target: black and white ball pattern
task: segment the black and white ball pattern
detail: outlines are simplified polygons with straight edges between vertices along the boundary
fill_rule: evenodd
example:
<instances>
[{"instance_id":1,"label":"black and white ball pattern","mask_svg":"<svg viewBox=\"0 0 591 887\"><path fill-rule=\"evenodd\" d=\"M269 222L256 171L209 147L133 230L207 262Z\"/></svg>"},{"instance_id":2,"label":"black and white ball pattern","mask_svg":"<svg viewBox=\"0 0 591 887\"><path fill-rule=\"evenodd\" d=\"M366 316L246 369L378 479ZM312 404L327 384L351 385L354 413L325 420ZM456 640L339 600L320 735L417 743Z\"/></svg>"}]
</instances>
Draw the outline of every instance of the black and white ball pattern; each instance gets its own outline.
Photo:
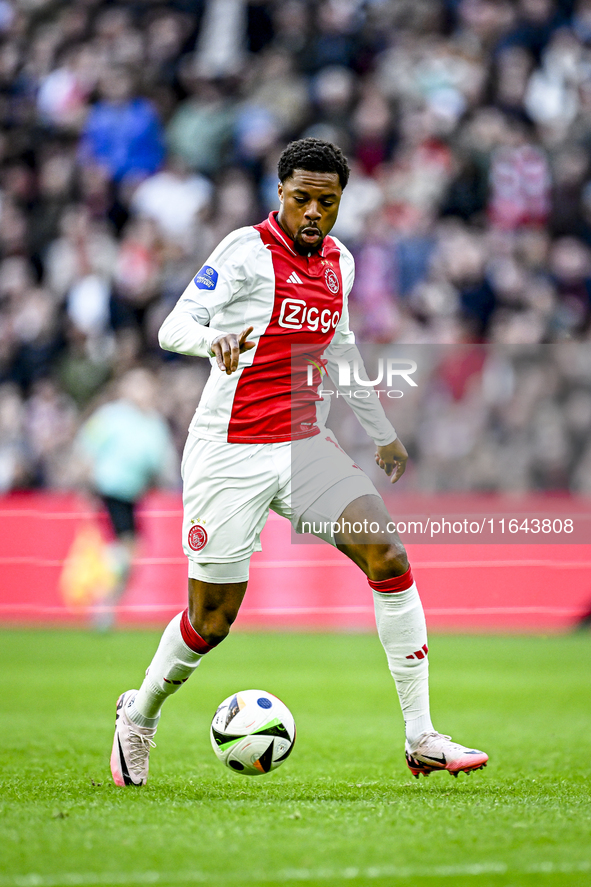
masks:
<instances>
[{"instance_id":1,"label":"black and white ball pattern","mask_svg":"<svg viewBox=\"0 0 591 887\"><path fill-rule=\"evenodd\" d=\"M236 772L246 775L260 775L275 769L285 761L291 752L295 743L296 731L294 719L286 705L273 695L265 691L251 689L233 694L222 702L216 711L211 726L210 734L213 750L220 761Z\"/></svg>"}]
</instances>

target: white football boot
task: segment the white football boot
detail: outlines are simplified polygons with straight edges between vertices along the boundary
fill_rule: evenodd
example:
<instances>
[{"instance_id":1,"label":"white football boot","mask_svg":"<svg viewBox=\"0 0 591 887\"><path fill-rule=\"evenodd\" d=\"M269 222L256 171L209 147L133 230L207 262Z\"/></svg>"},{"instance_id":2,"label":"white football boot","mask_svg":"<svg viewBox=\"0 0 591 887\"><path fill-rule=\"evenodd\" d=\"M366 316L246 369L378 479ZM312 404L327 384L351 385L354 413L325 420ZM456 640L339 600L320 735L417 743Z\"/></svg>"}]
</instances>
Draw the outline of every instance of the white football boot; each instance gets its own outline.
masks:
<instances>
[{"instance_id":1,"label":"white football boot","mask_svg":"<svg viewBox=\"0 0 591 887\"><path fill-rule=\"evenodd\" d=\"M134 689L127 691L120 696L117 703L115 733L110 762L111 770L114 782L117 786L144 785L148 777L150 748L155 747L154 736L157 729L137 726L129 720L126 710L127 706L131 703L138 691Z\"/></svg>"},{"instance_id":2,"label":"white football boot","mask_svg":"<svg viewBox=\"0 0 591 887\"><path fill-rule=\"evenodd\" d=\"M478 750L467 748L457 743L451 741L451 737L434 732L428 732L421 735L416 743L411 747L407 741L405 747L407 765L415 777L419 779L420 773L428 777L432 771L447 770L452 776L457 777L460 771L469 774L474 770L484 768L488 761L488 754Z\"/></svg>"}]
</instances>

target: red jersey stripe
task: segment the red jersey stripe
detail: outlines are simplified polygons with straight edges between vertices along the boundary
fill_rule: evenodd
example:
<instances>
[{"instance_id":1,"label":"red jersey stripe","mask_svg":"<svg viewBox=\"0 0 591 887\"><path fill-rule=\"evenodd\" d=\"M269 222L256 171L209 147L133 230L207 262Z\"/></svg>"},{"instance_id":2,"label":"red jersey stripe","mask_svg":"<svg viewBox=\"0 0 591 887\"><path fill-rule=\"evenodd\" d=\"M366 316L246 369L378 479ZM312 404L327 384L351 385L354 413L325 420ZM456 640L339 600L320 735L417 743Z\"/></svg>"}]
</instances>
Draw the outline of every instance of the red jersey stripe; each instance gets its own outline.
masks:
<instances>
[{"instance_id":1,"label":"red jersey stripe","mask_svg":"<svg viewBox=\"0 0 591 887\"><path fill-rule=\"evenodd\" d=\"M340 250L333 238L325 237L321 252L306 256L299 255L291 240L277 223L276 214L272 212L266 221L255 227L272 258L275 283L273 308L270 320L258 343L252 364L244 368L236 388L228 428L228 443L261 443L285 441L313 436L318 430L316 423L316 403L319 399L315 385L308 385L308 366L320 363L322 355L332 339L343 309L343 284L340 266ZM315 384L320 380L316 369L313 376Z\"/></svg>"}]
</instances>

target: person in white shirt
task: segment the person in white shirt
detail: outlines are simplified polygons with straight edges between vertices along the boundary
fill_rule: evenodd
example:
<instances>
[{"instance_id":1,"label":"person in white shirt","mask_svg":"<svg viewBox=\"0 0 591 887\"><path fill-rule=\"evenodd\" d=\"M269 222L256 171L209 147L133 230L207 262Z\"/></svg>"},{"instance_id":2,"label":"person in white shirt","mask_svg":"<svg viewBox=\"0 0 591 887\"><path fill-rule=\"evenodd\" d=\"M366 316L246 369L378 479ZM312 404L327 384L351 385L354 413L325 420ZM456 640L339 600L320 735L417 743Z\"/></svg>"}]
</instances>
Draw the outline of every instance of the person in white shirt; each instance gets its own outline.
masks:
<instances>
[{"instance_id":1,"label":"person in white shirt","mask_svg":"<svg viewBox=\"0 0 591 887\"><path fill-rule=\"evenodd\" d=\"M289 145L278 162L280 210L258 225L237 230L224 239L193 279L160 330L160 346L179 353L210 358L212 371L189 431L183 459L184 503L183 545L189 561L189 606L169 623L139 691L128 690L119 697L110 770L117 786L146 783L150 752L163 702L185 682L210 650L223 641L237 615L247 586L249 565L270 508L289 519L297 532L305 525L354 561L366 576L373 593L378 631L395 681L405 721L407 764L415 776L445 769L455 775L486 766L487 754L460 745L434 730L429 713L427 634L422 606L402 542L391 528L391 517L370 479L353 463L324 424L327 408L321 392L324 367L335 380L337 361L359 357L348 322L347 301L354 279L354 261L346 247L330 235L350 169L340 149L327 142L309 137ZM376 445L376 462L396 483L404 472L407 456L374 391L373 397L349 401Z\"/></svg>"},{"instance_id":2,"label":"person in white shirt","mask_svg":"<svg viewBox=\"0 0 591 887\"><path fill-rule=\"evenodd\" d=\"M166 168L157 172L140 183L133 196L131 206L135 214L153 219L164 236L174 242L188 249L198 229L198 217L210 201L213 190L211 182L202 175L192 173L182 159L173 155L168 160Z\"/></svg>"}]
</instances>

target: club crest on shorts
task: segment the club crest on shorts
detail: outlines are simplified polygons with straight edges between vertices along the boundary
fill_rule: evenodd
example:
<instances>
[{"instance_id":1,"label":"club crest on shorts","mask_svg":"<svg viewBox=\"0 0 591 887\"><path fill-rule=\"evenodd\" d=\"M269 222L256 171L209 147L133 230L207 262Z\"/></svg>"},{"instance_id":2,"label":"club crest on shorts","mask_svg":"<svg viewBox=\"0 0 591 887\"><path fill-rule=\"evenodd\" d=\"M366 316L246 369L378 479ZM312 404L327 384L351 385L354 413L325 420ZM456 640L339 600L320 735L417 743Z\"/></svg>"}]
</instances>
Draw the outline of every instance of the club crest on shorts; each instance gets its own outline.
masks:
<instances>
[{"instance_id":1,"label":"club crest on shorts","mask_svg":"<svg viewBox=\"0 0 591 887\"><path fill-rule=\"evenodd\" d=\"M334 294L338 293L340 286L338 276L332 268L326 268L324 273L326 285L330 292Z\"/></svg>"},{"instance_id":2,"label":"club crest on shorts","mask_svg":"<svg viewBox=\"0 0 591 887\"><path fill-rule=\"evenodd\" d=\"M208 539L206 530L200 524L196 524L189 529L188 538L188 544L191 549L195 551L201 551L207 543Z\"/></svg>"}]
</instances>

